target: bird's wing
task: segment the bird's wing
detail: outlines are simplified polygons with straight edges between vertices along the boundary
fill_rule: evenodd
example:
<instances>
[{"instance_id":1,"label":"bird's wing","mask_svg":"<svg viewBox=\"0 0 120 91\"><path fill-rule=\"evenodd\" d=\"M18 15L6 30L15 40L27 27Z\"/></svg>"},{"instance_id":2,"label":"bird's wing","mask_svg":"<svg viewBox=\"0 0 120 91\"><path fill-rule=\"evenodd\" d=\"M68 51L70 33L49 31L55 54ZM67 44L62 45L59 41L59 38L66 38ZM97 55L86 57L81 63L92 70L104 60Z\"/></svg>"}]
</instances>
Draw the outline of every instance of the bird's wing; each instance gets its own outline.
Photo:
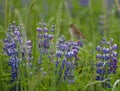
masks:
<instances>
[{"instance_id":1,"label":"bird's wing","mask_svg":"<svg viewBox=\"0 0 120 91\"><path fill-rule=\"evenodd\" d=\"M81 32L79 29L75 28L75 31L73 32L75 32L81 37L85 39L85 37ZM78 30L80 31L77 31Z\"/></svg>"}]
</instances>

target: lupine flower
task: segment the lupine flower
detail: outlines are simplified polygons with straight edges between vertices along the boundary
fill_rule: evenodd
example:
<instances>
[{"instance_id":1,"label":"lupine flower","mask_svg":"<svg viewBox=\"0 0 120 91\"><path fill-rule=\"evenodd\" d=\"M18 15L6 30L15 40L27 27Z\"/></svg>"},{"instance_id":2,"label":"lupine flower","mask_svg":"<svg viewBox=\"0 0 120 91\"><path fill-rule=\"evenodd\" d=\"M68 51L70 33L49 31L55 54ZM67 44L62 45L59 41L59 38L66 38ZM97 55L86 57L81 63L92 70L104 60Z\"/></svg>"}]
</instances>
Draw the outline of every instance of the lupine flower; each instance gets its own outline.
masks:
<instances>
[{"instance_id":1,"label":"lupine flower","mask_svg":"<svg viewBox=\"0 0 120 91\"><path fill-rule=\"evenodd\" d=\"M99 17L99 23L98 21L99 26L99 30L102 35L103 33L105 21L104 23L104 15L102 13Z\"/></svg>"},{"instance_id":2,"label":"lupine flower","mask_svg":"<svg viewBox=\"0 0 120 91\"><path fill-rule=\"evenodd\" d=\"M27 40L29 41L26 41L26 46L27 50L26 48L27 59L29 67L33 66L32 65L32 44L31 40Z\"/></svg>"},{"instance_id":3,"label":"lupine flower","mask_svg":"<svg viewBox=\"0 0 120 91\"><path fill-rule=\"evenodd\" d=\"M53 31L54 33L55 27L53 24L51 27L51 29L49 29L47 28L47 24L45 23L43 19L42 19L40 23L39 22L39 27L37 27L36 31L37 29L37 39L38 49L41 50L41 48L44 52L47 48L48 50L51 45L50 41L54 38Z\"/></svg>"},{"instance_id":4,"label":"lupine flower","mask_svg":"<svg viewBox=\"0 0 120 91\"><path fill-rule=\"evenodd\" d=\"M71 10L73 8L72 4L70 0L66 0L67 2L68 8Z\"/></svg>"},{"instance_id":5,"label":"lupine flower","mask_svg":"<svg viewBox=\"0 0 120 91\"><path fill-rule=\"evenodd\" d=\"M106 6L106 10L108 17L110 15L112 11L113 3L114 0L104 0L105 8Z\"/></svg>"},{"instance_id":6,"label":"lupine flower","mask_svg":"<svg viewBox=\"0 0 120 91\"><path fill-rule=\"evenodd\" d=\"M37 42L38 50L40 54L38 61L38 63L39 65L43 63L44 59L42 58L45 56L49 58L51 62L53 60L53 56L54 56L52 47L51 47L53 44L52 39L53 41L54 37L55 25L51 25L51 26L49 29L48 27L44 20L42 19L38 26L36 30L37 32ZM56 52L58 57L59 55L60 57L60 52Z\"/></svg>"},{"instance_id":7,"label":"lupine flower","mask_svg":"<svg viewBox=\"0 0 120 91\"><path fill-rule=\"evenodd\" d=\"M100 40L100 45L97 46L96 49L98 53L97 53L96 57L97 63L96 62L97 70L96 71L97 75L96 80L102 80L106 79L106 74L111 74L111 73L115 74L116 73L117 63L117 55L118 57L117 52L117 47L118 49L117 44L113 44L113 38L110 38L110 39L108 42L104 36L101 42Z\"/></svg>"},{"instance_id":8,"label":"lupine flower","mask_svg":"<svg viewBox=\"0 0 120 91\"><path fill-rule=\"evenodd\" d=\"M78 60L77 55L79 50L82 45L82 42L78 41L79 42L67 41L66 40L64 36L61 36L59 39L58 44L57 42L57 47L56 56L58 60L56 62L56 67L60 66L60 69L58 70L59 80L62 79L63 75L64 77L63 79L67 81L69 82L67 83L73 83L74 81L74 69L75 63L74 65L75 61L76 61ZM63 71L61 70L64 70L64 73L62 73Z\"/></svg>"},{"instance_id":9,"label":"lupine flower","mask_svg":"<svg viewBox=\"0 0 120 91\"><path fill-rule=\"evenodd\" d=\"M108 35L109 33L109 19L112 12L112 8L114 3L112 2L115 0L105 0L103 1L104 3L104 7L106 10L106 14L101 14L99 17L99 23L98 21L99 25L99 29L101 34L105 33L102 31L106 30Z\"/></svg>"},{"instance_id":10,"label":"lupine flower","mask_svg":"<svg viewBox=\"0 0 120 91\"><path fill-rule=\"evenodd\" d=\"M80 0L80 5L84 6L88 6L89 2L89 0Z\"/></svg>"},{"instance_id":11,"label":"lupine flower","mask_svg":"<svg viewBox=\"0 0 120 91\"><path fill-rule=\"evenodd\" d=\"M8 31L6 35L6 38L4 40L4 45L3 50L4 54L8 55L9 57L9 64L11 67L11 75L12 79L11 82L15 81L16 78L18 73L18 66L20 58L19 60L18 55L18 51L17 44L21 44L22 43L22 39L20 33L20 26L18 26L14 23L16 22L14 22L9 26Z\"/></svg>"},{"instance_id":12,"label":"lupine flower","mask_svg":"<svg viewBox=\"0 0 120 91\"><path fill-rule=\"evenodd\" d=\"M9 65L11 68L11 75L12 79L11 82L14 82L17 78L18 74L18 70L19 64L22 62L20 61L27 59L25 60L31 61L32 57L32 51L31 47L32 49L32 44L30 40L26 41L26 43L23 42L23 38L21 32L22 27L18 25L17 26L15 22L14 22L11 24L10 25L6 34L6 38L3 40L4 44L3 50L4 54L6 54L9 58ZM31 63L28 64L31 65ZM27 63L26 61L25 63Z\"/></svg>"}]
</instances>

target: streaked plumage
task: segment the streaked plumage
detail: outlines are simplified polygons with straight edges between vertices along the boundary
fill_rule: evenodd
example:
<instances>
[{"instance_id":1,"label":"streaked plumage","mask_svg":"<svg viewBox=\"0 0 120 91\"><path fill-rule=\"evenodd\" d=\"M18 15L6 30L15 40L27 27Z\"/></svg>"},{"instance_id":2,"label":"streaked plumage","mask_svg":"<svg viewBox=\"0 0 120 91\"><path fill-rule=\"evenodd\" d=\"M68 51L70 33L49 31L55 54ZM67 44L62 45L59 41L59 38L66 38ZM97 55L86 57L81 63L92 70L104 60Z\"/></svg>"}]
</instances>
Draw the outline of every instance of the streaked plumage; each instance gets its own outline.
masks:
<instances>
[{"instance_id":1,"label":"streaked plumage","mask_svg":"<svg viewBox=\"0 0 120 91\"><path fill-rule=\"evenodd\" d=\"M70 32L71 36L75 37L73 38L78 38L78 39L82 38L85 39L85 37L81 31L73 24L71 24L69 25L70 29Z\"/></svg>"}]
</instances>

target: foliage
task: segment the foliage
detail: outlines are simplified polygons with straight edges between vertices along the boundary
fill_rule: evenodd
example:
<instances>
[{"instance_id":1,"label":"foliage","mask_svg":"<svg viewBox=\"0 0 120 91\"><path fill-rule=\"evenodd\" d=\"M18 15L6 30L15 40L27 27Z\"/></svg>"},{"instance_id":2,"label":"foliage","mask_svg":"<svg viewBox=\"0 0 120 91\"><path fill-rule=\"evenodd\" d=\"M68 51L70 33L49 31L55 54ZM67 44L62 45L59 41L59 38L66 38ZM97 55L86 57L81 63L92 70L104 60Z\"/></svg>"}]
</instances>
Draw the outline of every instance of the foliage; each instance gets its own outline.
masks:
<instances>
[{"instance_id":1,"label":"foliage","mask_svg":"<svg viewBox=\"0 0 120 91\"><path fill-rule=\"evenodd\" d=\"M0 7L0 21L1 19L0 26L0 90L3 91L112 91L119 91L120 87L120 69L119 64L120 66L120 60L119 56L120 52L119 48L120 44L119 26L120 20L119 14L117 8L118 7L114 0L87 0L89 1L88 5L84 5L80 4L80 0L22 0L0 0L0 4L3 8ZM118 47L117 52L117 66L115 74L112 73L104 79L102 80L96 80L97 70L96 63L99 62L96 58L97 53L96 48L100 40L105 36L107 40L113 38ZM76 40L72 41L72 46L69 50L68 45L71 41L71 37L69 31L69 24L74 23L78 28L80 28L83 33L86 37L87 41L82 41L82 46L76 46L73 44L80 42ZM12 69L13 65L10 65L10 58L14 56L20 61L14 65L20 65L15 68L17 71L15 78L13 80L14 73ZM19 55L15 54L10 55L8 54L9 48L4 45L17 43L15 49ZM19 32L12 28L12 34L8 30L14 20L18 29L19 25L23 27L20 30L20 37ZM16 42L16 35L12 36L15 32L18 36L23 39L23 43ZM13 39L8 42L5 42L6 35L10 35ZM104 83L108 82L110 79L110 88L102 85ZM44 31L48 31L44 29L49 29L49 32L45 32L40 33L40 28L42 27ZM40 19L44 19L46 25L40 25L41 21L44 24ZM61 36L64 37L62 41L65 40L65 43L59 43L61 40ZM40 44L42 41L48 41L45 45ZM52 28L54 28L54 32L50 32ZM47 36L44 38L39 36L41 35ZM105 1L109 1L112 3L105 3ZM60 46L61 45L65 50L63 51ZM62 70L63 62L65 67ZM5 46L8 49L3 50ZM67 61L62 61L67 58ZM23 53L25 54L23 58ZM77 59L74 57L77 56ZM27 1L26 3L23 1ZM3 54L6 53L7 55Z\"/></svg>"}]
</instances>

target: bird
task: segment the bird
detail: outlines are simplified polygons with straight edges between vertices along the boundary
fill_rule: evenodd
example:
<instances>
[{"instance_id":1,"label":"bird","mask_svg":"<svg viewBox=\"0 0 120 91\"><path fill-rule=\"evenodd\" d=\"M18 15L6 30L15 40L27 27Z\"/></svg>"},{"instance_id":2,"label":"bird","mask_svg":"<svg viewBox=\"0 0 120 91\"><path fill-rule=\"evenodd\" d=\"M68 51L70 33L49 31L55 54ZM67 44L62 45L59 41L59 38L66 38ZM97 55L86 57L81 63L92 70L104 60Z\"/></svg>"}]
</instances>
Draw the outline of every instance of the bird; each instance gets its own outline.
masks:
<instances>
[{"instance_id":1,"label":"bird","mask_svg":"<svg viewBox=\"0 0 120 91\"><path fill-rule=\"evenodd\" d=\"M86 39L84 35L80 30L80 29L77 28L74 24L70 24L69 27L71 29L69 29L71 36L78 39L78 40L82 38L82 39Z\"/></svg>"}]
</instances>

